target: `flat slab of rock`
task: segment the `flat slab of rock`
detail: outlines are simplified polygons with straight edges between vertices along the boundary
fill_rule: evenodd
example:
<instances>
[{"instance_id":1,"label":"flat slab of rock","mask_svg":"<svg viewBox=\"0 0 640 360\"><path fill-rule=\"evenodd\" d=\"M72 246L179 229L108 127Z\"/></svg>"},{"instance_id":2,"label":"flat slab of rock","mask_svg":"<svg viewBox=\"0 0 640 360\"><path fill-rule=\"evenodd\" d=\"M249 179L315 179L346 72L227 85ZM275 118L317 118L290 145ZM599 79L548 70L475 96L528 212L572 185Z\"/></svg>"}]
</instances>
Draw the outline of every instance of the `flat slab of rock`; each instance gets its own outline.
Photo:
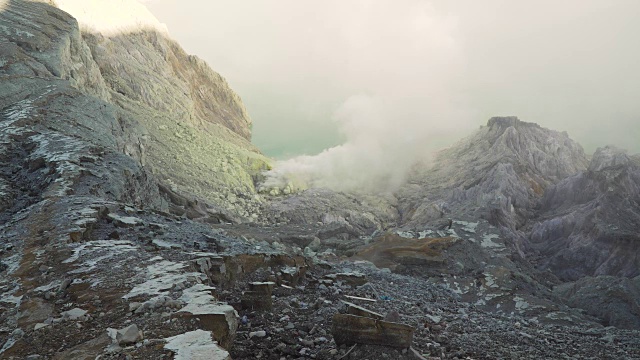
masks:
<instances>
[{"instance_id":1,"label":"flat slab of rock","mask_svg":"<svg viewBox=\"0 0 640 360\"><path fill-rule=\"evenodd\" d=\"M344 301L342 301L345 305L347 309L348 314L362 317L366 317L379 320L383 320L384 316L381 314L374 312L352 303Z\"/></svg>"},{"instance_id":2,"label":"flat slab of rock","mask_svg":"<svg viewBox=\"0 0 640 360\"><path fill-rule=\"evenodd\" d=\"M364 317L346 314L337 314L333 316L332 325L332 334L336 343L338 346L344 344L349 345L357 343L362 344L368 344L386 346L400 348L409 348L412 342L414 330L411 326Z\"/></svg>"},{"instance_id":3,"label":"flat slab of rock","mask_svg":"<svg viewBox=\"0 0 640 360\"><path fill-rule=\"evenodd\" d=\"M214 339L219 342L220 346L226 349L230 348L233 342L238 325L237 314L235 310L232 306L225 304L211 304L202 306L182 309L175 315L182 317L191 317L197 319L200 328L213 332Z\"/></svg>"},{"instance_id":4,"label":"flat slab of rock","mask_svg":"<svg viewBox=\"0 0 640 360\"><path fill-rule=\"evenodd\" d=\"M202 330L196 330L165 339L167 343L164 348L172 351L175 355L174 360L231 360L229 353L219 346L212 338L211 332Z\"/></svg>"},{"instance_id":5,"label":"flat slab of rock","mask_svg":"<svg viewBox=\"0 0 640 360\"><path fill-rule=\"evenodd\" d=\"M230 349L234 339L238 325L238 315L234 308L228 304L216 302L215 298L211 294L211 287L198 284L184 291L181 299L188 304L178 311L174 316L185 317L196 319L200 328L212 332L214 338L224 349Z\"/></svg>"}]
</instances>

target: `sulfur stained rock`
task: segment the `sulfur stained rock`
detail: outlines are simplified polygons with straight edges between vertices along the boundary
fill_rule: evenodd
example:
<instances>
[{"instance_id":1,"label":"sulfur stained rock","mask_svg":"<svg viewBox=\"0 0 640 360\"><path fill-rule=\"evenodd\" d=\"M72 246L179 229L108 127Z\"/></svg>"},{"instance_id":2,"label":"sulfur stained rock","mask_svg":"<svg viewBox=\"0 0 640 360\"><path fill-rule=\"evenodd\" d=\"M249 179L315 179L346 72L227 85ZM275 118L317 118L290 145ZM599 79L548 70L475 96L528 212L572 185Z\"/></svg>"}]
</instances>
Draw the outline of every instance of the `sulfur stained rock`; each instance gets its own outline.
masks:
<instances>
[{"instance_id":1,"label":"sulfur stained rock","mask_svg":"<svg viewBox=\"0 0 640 360\"><path fill-rule=\"evenodd\" d=\"M347 314L337 314L333 316L332 325L332 334L337 345L347 344L348 345L356 343L378 345L401 348L410 348L413 338L414 328L407 325L395 323L364 317Z\"/></svg>"}]
</instances>

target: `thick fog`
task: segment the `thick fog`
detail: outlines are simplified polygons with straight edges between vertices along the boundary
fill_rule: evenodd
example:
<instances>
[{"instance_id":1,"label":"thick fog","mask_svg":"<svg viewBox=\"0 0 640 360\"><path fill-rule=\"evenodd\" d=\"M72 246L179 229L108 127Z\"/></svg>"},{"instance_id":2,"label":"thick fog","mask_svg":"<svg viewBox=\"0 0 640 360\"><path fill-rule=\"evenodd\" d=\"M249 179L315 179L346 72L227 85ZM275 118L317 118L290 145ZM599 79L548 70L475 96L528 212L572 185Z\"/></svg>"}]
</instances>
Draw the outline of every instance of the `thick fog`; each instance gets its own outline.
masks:
<instances>
[{"instance_id":1,"label":"thick fog","mask_svg":"<svg viewBox=\"0 0 640 360\"><path fill-rule=\"evenodd\" d=\"M290 174L300 181L341 188L391 187L401 181L406 169L417 159L428 159L434 151L461 138L493 116L510 115L567 133L590 151L610 143L637 153L640 149L640 48L638 44L640 4L637 0L488 1L413 0L393 1L335 0L311 1L289 0L270 1L152 0L143 2L187 50L205 59L213 68L225 76L244 101L254 121L254 142L269 155L284 159L274 170L275 178Z\"/></svg>"}]
</instances>

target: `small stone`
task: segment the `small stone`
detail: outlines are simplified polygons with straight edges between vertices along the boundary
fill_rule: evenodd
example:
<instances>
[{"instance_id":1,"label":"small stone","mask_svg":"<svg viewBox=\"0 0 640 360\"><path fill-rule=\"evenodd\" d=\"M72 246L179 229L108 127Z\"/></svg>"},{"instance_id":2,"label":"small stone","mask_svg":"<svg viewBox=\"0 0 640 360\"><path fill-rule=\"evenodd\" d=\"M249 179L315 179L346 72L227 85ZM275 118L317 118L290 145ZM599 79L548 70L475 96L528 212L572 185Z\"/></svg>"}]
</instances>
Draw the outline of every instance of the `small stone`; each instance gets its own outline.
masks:
<instances>
[{"instance_id":1,"label":"small stone","mask_svg":"<svg viewBox=\"0 0 640 360\"><path fill-rule=\"evenodd\" d=\"M313 341L304 339L300 341L302 345L310 348L315 346L315 343Z\"/></svg>"},{"instance_id":2,"label":"small stone","mask_svg":"<svg viewBox=\"0 0 640 360\"><path fill-rule=\"evenodd\" d=\"M138 329L137 325L133 324L121 329L117 330L113 329L108 329L110 335L115 342L119 345L123 345L136 343L138 341L143 339L143 333Z\"/></svg>"},{"instance_id":3,"label":"small stone","mask_svg":"<svg viewBox=\"0 0 640 360\"><path fill-rule=\"evenodd\" d=\"M141 307L142 303L137 302L133 302L129 304L129 311L134 311Z\"/></svg>"},{"instance_id":4,"label":"small stone","mask_svg":"<svg viewBox=\"0 0 640 360\"><path fill-rule=\"evenodd\" d=\"M68 288L70 284L71 284L73 280L71 279L66 279L64 280L63 280L59 288L59 291L63 291L67 288Z\"/></svg>"},{"instance_id":5,"label":"small stone","mask_svg":"<svg viewBox=\"0 0 640 360\"><path fill-rule=\"evenodd\" d=\"M36 325L35 323L34 330L38 330L45 327L49 326L49 324L43 323L37 323Z\"/></svg>"},{"instance_id":6,"label":"small stone","mask_svg":"<svg viewBox=\"0 0 640 360\"><path fill-rule=\"evenodd\" d=\"M79 308L74 308L72 309L61 313L62 317L66 320L73 320L71 321L78 320L82 320L86 319L85 315L87 314L87 311Z\"/></svg>"},{"instance_id":7,"label":"small stone","mask_svg":"<svg viewBox=\"0 0 640 360\"><path fill-rule=\"evenodd\" d=\"M249 334L250 339L251 338L256 337L261 338L266 336L266 331L262 330L259 331L251 332Z\"/></svg>"},{"instance_id":8,"label":"small stone","mask_svg":"<svg viewBox=\"0 0 640 360\"><path fill-rule=\"evenodd\" d=\"M400 315L397 310L392 310L385 315L384 318L385 321L397 323L400 322Z\"/></svg>"},{"instance_id":9,"label":"small stone","mask_svg":"<svg viewBox=\"0 0 640 360\"><path fill-rule=\"evenodd\" d=\"M165 302L164 306L168 308L179 309L181 308L183 304L180 301L171 299Z\"/></svg>"}]
</instances>

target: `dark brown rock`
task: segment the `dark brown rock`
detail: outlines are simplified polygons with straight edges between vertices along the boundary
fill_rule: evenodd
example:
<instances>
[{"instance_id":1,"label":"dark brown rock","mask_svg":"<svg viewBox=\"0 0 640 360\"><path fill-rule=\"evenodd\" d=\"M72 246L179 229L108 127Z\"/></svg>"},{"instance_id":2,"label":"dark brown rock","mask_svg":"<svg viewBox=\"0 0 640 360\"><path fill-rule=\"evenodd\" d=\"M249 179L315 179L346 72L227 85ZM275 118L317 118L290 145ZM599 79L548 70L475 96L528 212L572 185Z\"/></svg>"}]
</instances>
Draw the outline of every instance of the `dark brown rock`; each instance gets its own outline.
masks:
<instances>
[{"instance_id":1,"label":"dark brown rock","mask_svg":"<svg viewBox=\"0 0 640 360\"><path fill-rule=\"evenodd\" d=\"M348 345L357 343L364 344L380 345L401 348L409 348L412 342L414 329L408 325L398 324L370 318L346 314L337 314L333 316L332 325L332 334L337 345L347 344Z\"/></svg>"}]
</instances>

